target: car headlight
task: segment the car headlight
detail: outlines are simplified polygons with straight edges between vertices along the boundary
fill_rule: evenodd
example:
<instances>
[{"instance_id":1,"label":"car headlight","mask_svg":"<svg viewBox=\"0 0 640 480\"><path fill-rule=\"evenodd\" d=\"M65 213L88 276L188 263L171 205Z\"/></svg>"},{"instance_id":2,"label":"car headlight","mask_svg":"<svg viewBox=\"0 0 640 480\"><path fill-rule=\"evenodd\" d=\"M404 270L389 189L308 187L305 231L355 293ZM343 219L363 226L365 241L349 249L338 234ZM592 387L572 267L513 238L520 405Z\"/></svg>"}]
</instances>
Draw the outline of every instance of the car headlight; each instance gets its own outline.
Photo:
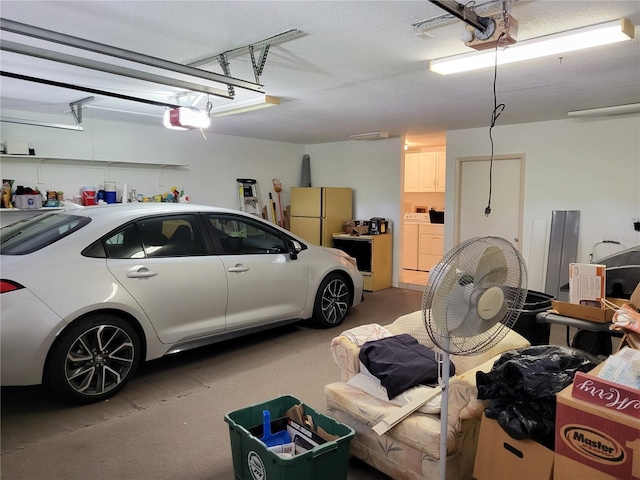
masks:
<instances>
[{"instance_id":1,"label":"car headlight","mask_svg":"<svg viewBox=\"0 0 640 480\"><path fill-rule=\"evenodd\" d=\"M350 263L354 266L353 267L357 269L357 261L355 258L348 255L345 255L345 259Z\"/></svg>"}]
</instances>

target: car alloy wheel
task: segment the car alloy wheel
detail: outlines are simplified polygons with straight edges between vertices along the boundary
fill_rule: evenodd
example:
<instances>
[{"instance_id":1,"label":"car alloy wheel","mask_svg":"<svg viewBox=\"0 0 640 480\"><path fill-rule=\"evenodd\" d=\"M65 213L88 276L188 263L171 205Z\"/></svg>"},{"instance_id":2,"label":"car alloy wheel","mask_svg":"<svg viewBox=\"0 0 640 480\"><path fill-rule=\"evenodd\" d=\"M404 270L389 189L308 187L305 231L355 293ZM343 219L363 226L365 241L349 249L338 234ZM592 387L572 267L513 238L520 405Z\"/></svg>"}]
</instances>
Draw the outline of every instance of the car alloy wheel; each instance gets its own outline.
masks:
<instances>
[{"instance_id":1,"label":"car alloy wheel","mask_svg":"<svg viewBox=\"0 0 640 480\"><path fill-rule=\"evenodd\" d=\"M351 301L351 293L348 285L342 276L333 272L324 279L318 291L314 307L314 319L316 324L323 328L328 328L336 326L342 323L348 312Z\"/></svg>"},{"instance_id":2,"label":"car alloy wheel","mask_svg":"<svg viewBox=\"0 0 640 480\"><path fill-rule=\"evenodd\" d=\"M48 382L52 388L64 398L82 403L99 401L110 397L123 388L137 368L140 358L140 343L135 329L121 318L111 315L97 315L84 320L79 320L77 325L72 324L63 334L52 350L48 364Z\"/></svg>"}]
</instances>

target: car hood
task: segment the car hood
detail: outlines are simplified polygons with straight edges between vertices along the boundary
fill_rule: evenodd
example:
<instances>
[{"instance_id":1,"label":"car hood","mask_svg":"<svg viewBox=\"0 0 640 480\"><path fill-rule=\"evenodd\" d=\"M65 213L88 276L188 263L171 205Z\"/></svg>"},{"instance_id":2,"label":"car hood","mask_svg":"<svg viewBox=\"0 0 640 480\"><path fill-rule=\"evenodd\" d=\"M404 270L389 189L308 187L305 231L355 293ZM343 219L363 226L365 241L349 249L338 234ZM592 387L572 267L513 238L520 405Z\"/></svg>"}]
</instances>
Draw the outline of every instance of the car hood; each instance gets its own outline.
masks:
<instances>
[{"instance_id":1,"label":"car hood","mask_svg":"<svg viewBox=\"0 0 640 480\"><path fill-rule=\"evenodd\" d=\"M334 248L330 247L319 247L321 248L329 253L338 257L350 257L347 253L339 249Z\"/></svg>"}]
</instances>

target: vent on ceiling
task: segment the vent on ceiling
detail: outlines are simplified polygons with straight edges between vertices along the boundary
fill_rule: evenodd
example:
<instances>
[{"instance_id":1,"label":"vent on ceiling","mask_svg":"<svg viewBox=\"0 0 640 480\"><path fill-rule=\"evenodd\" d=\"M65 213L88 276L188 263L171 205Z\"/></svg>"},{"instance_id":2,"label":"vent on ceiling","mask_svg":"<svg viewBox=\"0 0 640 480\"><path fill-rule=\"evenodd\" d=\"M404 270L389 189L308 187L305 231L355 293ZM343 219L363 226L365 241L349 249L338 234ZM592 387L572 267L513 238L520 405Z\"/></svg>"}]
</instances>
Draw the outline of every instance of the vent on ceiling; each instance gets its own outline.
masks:
<instances>
[{"instance_id":1,"label":"vent on ceiling","mask_svg":"<svg viewBox=\"0 0 640 480\"><path fill-rule=\"evenodd\" d=\"M367 133L350 135L350 140L371 140L384 139L389 138L389 132L371 132Z\"/></svg>"}]
</instances>

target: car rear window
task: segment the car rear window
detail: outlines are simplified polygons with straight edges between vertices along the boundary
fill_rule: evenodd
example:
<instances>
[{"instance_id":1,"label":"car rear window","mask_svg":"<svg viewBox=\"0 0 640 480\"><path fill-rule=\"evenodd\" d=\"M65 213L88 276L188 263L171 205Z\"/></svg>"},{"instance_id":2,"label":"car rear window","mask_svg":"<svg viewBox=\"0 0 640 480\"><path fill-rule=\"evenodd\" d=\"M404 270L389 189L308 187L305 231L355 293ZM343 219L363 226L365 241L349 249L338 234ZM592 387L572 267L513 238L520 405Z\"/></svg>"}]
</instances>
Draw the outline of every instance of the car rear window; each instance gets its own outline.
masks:
<instances>
[{"instance_id":1,"label":"car rear window","mask_svg":"<svg viewBox=\"0 0 640 480\"><path fill-rule=\"evenodd\" d=\"M90 218L75 215L58 213L40 215L3 227L0 231L0 253L4 255L21 255L31 253L47 246L55 242L81 228L90 222Z\"/></svg>"}]
</instances>

